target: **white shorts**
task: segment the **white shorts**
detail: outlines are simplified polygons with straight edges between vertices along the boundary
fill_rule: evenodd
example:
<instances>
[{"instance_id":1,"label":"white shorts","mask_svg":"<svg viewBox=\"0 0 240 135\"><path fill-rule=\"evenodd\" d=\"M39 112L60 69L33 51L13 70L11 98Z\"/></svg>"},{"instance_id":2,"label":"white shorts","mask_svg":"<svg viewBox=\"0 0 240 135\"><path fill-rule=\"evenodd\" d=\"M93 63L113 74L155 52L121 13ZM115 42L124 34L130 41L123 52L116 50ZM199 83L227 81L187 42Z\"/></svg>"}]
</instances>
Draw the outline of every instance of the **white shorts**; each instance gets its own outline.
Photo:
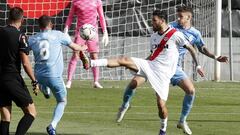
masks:
<instances>
[{"instance_id":1,"label":"white shorts","mask_svg":"<svg viewBox=\"0 0 240 135\"><path fill-rule=\"evenodd\" d=\"M155 91L160 97L162 100L167 101L169 90L169 86L170 80L174 73L170 73L163 70L167 68L166 67L160 68L156 68L153 63L154 62L143 59L132 57L131 58L136 65L138 69L137 75L139 75L147 78L150 83L152 87ZM175 72L174 70L173 72Z\"/></svg>"}]
</instances>

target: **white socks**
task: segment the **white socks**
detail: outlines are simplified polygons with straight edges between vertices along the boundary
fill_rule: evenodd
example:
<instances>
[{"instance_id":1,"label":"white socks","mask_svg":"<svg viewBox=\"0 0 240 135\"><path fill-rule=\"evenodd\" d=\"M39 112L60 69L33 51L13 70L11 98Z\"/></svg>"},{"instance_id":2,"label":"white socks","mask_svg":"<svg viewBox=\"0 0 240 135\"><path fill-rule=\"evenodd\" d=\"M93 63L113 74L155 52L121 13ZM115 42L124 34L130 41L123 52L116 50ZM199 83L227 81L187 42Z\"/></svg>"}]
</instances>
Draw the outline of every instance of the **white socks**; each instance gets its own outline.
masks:
<instances>
[{"instance_id":1,"label":"white socks","mask_svg":"<svg viewBox=\"0 0 240 135\"><path fill-rule=\"evenodd\" d=\"M103 66L107 66L108 62L108 60L106 59L98 59L96 60L91 60L91 67L98 67Z\"/></svg>"},{"instance_id":2,"label":"white socks","mask_svg":"<svg viewBox=\"0 0 240 135\"><path fill-rule=\"evenodd\" d=\"M166 132L167 126L167 122L168 118L164 119L160 119L161 129L161 130Z\"/></svg>"}]
</instances>

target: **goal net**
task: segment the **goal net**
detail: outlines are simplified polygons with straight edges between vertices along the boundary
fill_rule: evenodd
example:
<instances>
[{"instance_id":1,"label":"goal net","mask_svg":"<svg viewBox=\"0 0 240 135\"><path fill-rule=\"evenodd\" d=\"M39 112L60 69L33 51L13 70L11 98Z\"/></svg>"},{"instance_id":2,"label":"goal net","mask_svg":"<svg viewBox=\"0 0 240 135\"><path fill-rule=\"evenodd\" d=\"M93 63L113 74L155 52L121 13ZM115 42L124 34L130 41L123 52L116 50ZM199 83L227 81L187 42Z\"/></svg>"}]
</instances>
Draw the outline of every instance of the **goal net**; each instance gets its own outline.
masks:
<instances>
[{"instance_id":1,"label":"goal net","mask_svg":"<svg viewBox=\"0 0 240 135\"><path fill-rule=\"evenodd\" d=\"M176 21L176 7L180 5L188 5L194 8L194 18L193 23L195 27L201 31L205 42L210 51L214 52L214 41L213 39L215 31L214 27L216 14L215 12L216 0L103 0L103 6L109 33L110 44L106 47L100 42L100 49L99 58L105 58L123 56L130 56L142 58L146 58L149 54L149 38L152 32L151 19L152 11L156 8L167 10L169 15L169 22ZM6 25L7 19L7 12L11 6L21 6L25 11L26 20L23 29L29 36L39 31L36 20L40 15L45 14L52 16L55 25L55 29L63 31L65 21L68 15L71 4L71 0L1 0L0 5L0 27ZM130 79L132 75L129 70L122 67L112 69L101 67L100 70L100 78L107 80L119 80ZM206 79L212 79L213 75L213 67L214 61L209 59L205 56L199 54L199 60L207 74ZM74 79L91 79L93 78L91 70L85 71L82 67L81 61L79 61L75 72ZM187 54L184 64L184 69L189 76L194 77L194 79L200 79L195 74L191 57ZM65 66L64 71L64 79L67 75L67 69L68 63L72 55L72 51L68 48L64 49L64 62ZM76 23L76 18L69 32L72 37ZM100 41L101 41L102 34L100 32Z\"/></svg>"}]
</instances>

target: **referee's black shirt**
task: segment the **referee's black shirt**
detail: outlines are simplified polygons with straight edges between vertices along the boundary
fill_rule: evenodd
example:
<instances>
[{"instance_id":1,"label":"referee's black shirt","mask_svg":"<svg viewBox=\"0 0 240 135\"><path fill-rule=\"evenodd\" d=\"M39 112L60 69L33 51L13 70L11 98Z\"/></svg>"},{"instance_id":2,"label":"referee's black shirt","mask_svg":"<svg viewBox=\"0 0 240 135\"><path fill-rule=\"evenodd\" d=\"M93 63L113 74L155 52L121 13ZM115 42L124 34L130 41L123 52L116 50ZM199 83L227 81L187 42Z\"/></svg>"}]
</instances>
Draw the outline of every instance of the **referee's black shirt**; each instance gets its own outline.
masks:
<instances>
[{"instance_id":1,"label":"referee's black shirt","mask_svg":"<svg viewBox=\"0 0 240 135\"><path fill-rule=\"evenodd\" d=\"M9 25L0 29L0 63L1 61L0 70L0 74L7 73L20 73L21 69L21 64L20 51L26 52L28 55L28 52L26 51L28 47L27 44L23 43L22 38L23 38L23 34L15 27ZM24 38L26 38L25 36L24 34Z\"/></svg>"}]
</instances>

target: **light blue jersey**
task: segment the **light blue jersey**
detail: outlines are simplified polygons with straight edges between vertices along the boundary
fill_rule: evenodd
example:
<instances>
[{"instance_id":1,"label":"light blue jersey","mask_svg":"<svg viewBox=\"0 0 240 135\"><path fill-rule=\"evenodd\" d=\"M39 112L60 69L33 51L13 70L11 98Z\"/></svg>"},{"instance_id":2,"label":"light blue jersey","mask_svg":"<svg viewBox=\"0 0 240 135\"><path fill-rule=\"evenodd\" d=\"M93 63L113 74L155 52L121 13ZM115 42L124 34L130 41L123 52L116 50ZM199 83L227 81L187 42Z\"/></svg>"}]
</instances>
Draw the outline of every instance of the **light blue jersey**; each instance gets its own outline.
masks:
<instances>
[{"instance_id":1,"label":"light blue jersey","mask_svg":"<svg viewBox=\"0 0 240 135\"><path fill-rule=\"evenodd\" d=\"M199 31L193 27L189 28L190 29L185 29L177 22L174 22L170 23L170 26L176 28L177 30L182 32L187 40L188 40L191 45L195 45L199 50L205 44L202 38L200 31ZM187 49L183 47L180 47L179 50L179 54L178 65L176 71L176 72L172 78L171 79L171 84L174 85L178 85L180 81L186 79L187 77L186 73L182 70L182 64L184 57L187 52Z\"/></svg>"},{"instance_id":2,"label":"light blue jersey","mask_svg":"<svg viewBox=\"0 0 240 135\"><path fill-rule=\"evenodd\" d=\"M178 22L174 22L170 23L170 26L176 28L177 30L182 32L187 40L188 40L191 45L194 45L199 49L205 44L202 38L200 31L196 29L193 27L192 27L188 29L184 29L181 25L180 26ZM181 65L185 54L187 53L187 49L183 48L185 47L180 47L179 50L179 55L178 66L183 66Z\"/></svg>"},{"instance_id":3,"label":"light blue jersey","mask_svg":"<svg viewBox=\"0 0 240 135\"><path fill-rule=\"evenodd\" d=\"M39 76L50 77L61 77L63 72L64 65L63 64L63 60L62 45L69 46L72 42L70 36L59 31L53 30L46 30L41 32L40 32L35 35L31 36L28 41L29 41L29 46L33 52L34 55L35 65L34 69L35 75Z\"/></svg>"}]
</instances>

